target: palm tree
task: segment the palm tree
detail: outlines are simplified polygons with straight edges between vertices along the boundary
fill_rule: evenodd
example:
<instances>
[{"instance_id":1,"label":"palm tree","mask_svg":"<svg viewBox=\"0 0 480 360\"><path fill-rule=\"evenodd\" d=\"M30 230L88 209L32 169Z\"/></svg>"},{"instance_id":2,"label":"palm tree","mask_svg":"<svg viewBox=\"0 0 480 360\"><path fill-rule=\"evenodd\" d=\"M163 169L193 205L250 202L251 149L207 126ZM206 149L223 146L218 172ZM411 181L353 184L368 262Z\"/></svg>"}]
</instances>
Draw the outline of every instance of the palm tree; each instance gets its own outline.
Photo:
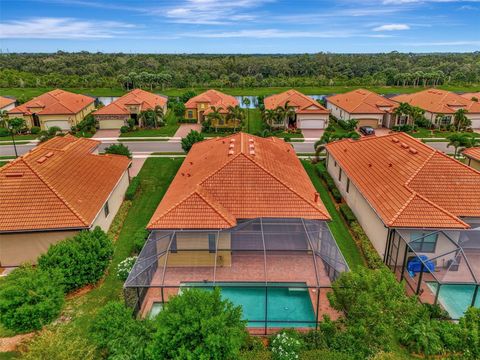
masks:
<instances>
[{"instance_id":1,"label":"palm tree","mask_svg":"<svg viewBox=\"0 0 480 360\"><path fill-rule=\"evenodd\" d=\"M396 118L403 116L410 116L412 108L410 104L406 103L400 103L400 105L394 110L394 114L398 117ZM407 117L407 121L408 123L408 119Z\"/></svg>"},{"instance_id":2,"label":"palm tree","mask_svg":"<svg viewBox=\"0 0 480 360\"><path fill-rule=\"evenodd\" d=\"M278 114L276 110L270 109L266 109L262 114L263 119L267 124L271 129L278 117Z\"/></svg>"},{"instance_id":3,"label":"palm tree","mask_svg":"<svg viewBox=\"0 0 480 360\"><path fill-rule=\"evenodd\" d=\"M464 134L455 133L455 134L450 135L448 138L449 142L446 147L454 147L455 151L454 154L454 158L457 158L457 154L459 153L459 150L475 146L477 141L473 136L471 136Z\"/></svg>"},{"instance_id":4,"label":"palm tree","mask_svg":"<svg viewBox=\"0 0 480 360\"><path fill-rule=\"evenodd\" d=\"M165 114L164 109L162 106L158 105L154 107L155 121L155 128L156 126L157 128L159 123L161 127L162 126L164 125Z\"/></svg>"},{"instance_id":5,"label":"palm tree","mask_svg":"<svg viewBox=\"0 0 480 360\"><path fill-rule=\"evenodd\" d=\"M206 115L206 116L208 119L210 121L215 124L215 132L217 132L219 123L221 121L225 118L223 116L221 113L222 108L220 107L216 108L215 106L211 106L211 112Z\"/></svg>"},{"instance_id":6,"label":"palm tree","mask_svg":"<svg viewBox=\"0 0 480 360\"><path fill-rule=\"evenodd\" d=\"M0 127L4 127L3 128L7 127L8 113L6 110L2 110L4 111L0 111Z\"/></svg>"},{"instance_id":7,"label":"palm tree","mask_svg":"<svg viewBox=\"0 0 480 360\"><path fill-rule=\"evenodd\" d=\"M234 133L236 130L237 125L238 125L242 124L245 118L245 114L244 110L237 105L238 106L233 106L229 105L227 109L227 113L226 118L227 121L233 121L234 123Z\"/></svg>"},{"instance_id":8,"label":"palm tree","mask_svg":"<svg viewBox=\"0 0 480 360\"><path fill-rule=\"evenodd\" d=\"M243 105L246 107L247 115L247 132L249 132L249 123L250 125L249 119L249 115L250 111L249 107L251 103L250 98L246 97L243 97L242 100Z\"/></svg>"},{"instance_id":9,"label":"palm tree","mask_svg":"<svg viewBox=\"0 0 480 360\"><path fill-rule=\"evenodd\" d=\"M457 131L465 130L467 127L471 126L471 120L466 117L466 113L468 113L468 110L464 109L459 109L455 112L454 117L454 125Z\"/></svg>"}]
</instances>

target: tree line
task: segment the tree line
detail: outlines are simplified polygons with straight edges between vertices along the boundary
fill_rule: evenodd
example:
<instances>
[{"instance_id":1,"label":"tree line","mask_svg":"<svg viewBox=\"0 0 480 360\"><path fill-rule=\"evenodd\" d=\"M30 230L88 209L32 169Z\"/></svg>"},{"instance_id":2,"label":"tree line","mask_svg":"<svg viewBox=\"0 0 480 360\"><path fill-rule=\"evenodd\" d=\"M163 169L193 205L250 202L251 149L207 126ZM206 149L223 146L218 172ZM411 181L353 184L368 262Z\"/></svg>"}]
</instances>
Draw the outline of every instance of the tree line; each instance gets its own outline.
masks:
<instances>
[{"instance_id":1,"label":"tree line","mask_svg":"<svg viewBox=\"0 0 480 360\"><path fill-rule=\"evenodd\" d=\"M444 84L460 85L480 83L480 52L467 53L419 54L393 52L382 54L331 54L327 53L284 55L233 55L181 54L177 55L159 54L109 54L84 52L72 53L58 52L51 54L14 53L0 55L0 87L71 87L75 88L110 87L122 87L127 90L136 87L149 89L158 88L220 87L323 86L347 85L356 86L366 85L377 86L434 86Z\"/></svg>"}]
</instances>

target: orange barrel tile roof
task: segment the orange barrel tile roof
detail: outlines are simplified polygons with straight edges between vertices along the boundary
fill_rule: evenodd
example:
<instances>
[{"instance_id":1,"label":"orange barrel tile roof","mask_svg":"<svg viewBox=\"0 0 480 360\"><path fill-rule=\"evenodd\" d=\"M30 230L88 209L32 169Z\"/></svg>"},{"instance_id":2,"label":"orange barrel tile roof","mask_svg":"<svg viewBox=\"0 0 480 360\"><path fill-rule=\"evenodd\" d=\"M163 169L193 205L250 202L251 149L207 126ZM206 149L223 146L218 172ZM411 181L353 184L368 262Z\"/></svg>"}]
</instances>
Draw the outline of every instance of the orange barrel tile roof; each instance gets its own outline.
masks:
<instances>
[{"instance_id":1,"label":"orange barrel tile roof","mask_svg":"<svg viewBox=\"0 0 480 360\"><path fill-rule=\"evenodd\" d=\"M471 147L473 148L468 148L463 151L463 155L464 155L475 160L480 161L480 147ZM480 189L479 190L480 192Z\"/></svg>"},{"instance_id":2,"label":"orange barrel tile roof","mask_svg":"<svg viewBox=\"0 0 480 360\"><path fill-rule=\"evenodd\" d=\"M0 108L3 108L14 103L15 103L16 100L14 99L1 96L0 97Z\"/></svg>"},{"instance_id":3,"label":"orange barrel tile roof","mask_svg":"<svg viewBox=\"0 0 480 360\"><path fill-rule=\"evenodd\" d=\"M280 106L283 107L288 102L290 106L294 107L296 109L296 113L327 114L329 113L329 111L313 99L293 89L274 95L269 96L264 99L265 108L268 109L273 110Z\"/></svg>"},{"instance_id":4,"label":"orange barrel tile roof","mask_svg":"<svg viewBox=\"0 0 480 360\"><path fill-rule=\"evenodd\" d=\"M40 115L60 115L75 114L79 112L87 106L94 102L94 98L79 94L72 93L64 90L56 89L36 97L29 101L10 110L9 114L20 114L30 115L34 112ZM41 108L41 110L30 111L32 108Z\"/></svg>"},{"instance_id":5,"label":"orange barrel tile roof","mask_svg":"<svg viewBox=\"0 0 480 360\"><path fill-rule=\"evenodd\" d=\"M456 112L460 108L465 108L470 113L480 113L480 103L471 100L449 91L438 89L429 89L415 93L399 95L391 98L400 103L405 102L429 112L433 113L452 114Z\"/></svg>"},{"instance_id":6,"label":"orange barrel tile roof","mask_svg":"<svg viewBox=\"0 0 480 360\"><path fill-rule=\"evenodd\" d=\"M379 137L363 138L357 141L347 139L331 143L326 146L328 153L339 165L385 224L390 227L437 228L469 228L461 217L480 217L480 173L404 133L399 133Z\"/></svg>"},{"instance_id":7,"label":"orange barrel tile roof","mask_svg":"<svg viewBox=\"0 0 480 360\"><path fill-rule=\"evenodd\" d=\"M235 106L240 105L235 97L225 94L216 90L211 89L200 94L190 99L184 104L187 109L196 109L199 103L207 103L211 106L218 108L222 108L224 112L230 106Z\"/></svg>"},{"instance_id":8,"label":"orange barrel tile roof","mask_svg":"<svg viewBox=\"0 0 480 360\"><path fill-rule=\"evenodd\" d=\"M343 94L339 94L327 97L327 101L333 104L351 114L382 114L391 112L398 107L398 103L366 89L358 89Z\"/></svg>"},{"instance_id":9,"label":"orange barrel tile roof","mask_svg":"<svg viewBox=\"0 0 480 360\"><path fill-rule=\"evenodd\" d=\"M95 115L129 115L130 112L126 106L129 105L136 105L140 106L141 111L153 109L157 106L165 107L167 101L166 97L155 94L139 89L134 89L111 103L108 105L101 108L93 113Z\"/></svg>"},{"instance_id":10,"label":"orange barrel tile roof","mask_svg":"<svg viewBox=\"0 0 480 360\"><path fill-rule=\"evenodd\" d=\"M298 218L329 220L330 217L291 145L278 138L262 138L243 133L239 133L223 138L216 138L196 143L191 149L162 200L148 224L148 229L215 229L228 228L236 225L238 219L249 219L261 217Z\"/></svg>"},{"instance_id":11,"label":"orange barrel tile roof","mask_svg":"<svg viewBox=\"0 0 480 360\"><path fill-rule=\"evenodd\" d=\"M459 96L461 96L466 99L469 100L473 100L473 98L474 98L478 99L476 100L477 102L480 101L480 91L478 92L476 92L464 93Z\"/></svg>"},{"instance_id":12,"label":"orange barrel tile roof","mask_svg":"<svg viewBox=\"0 0 480 360\"><path fill-rule=\"evenodd\" d=\"M90 227L123 174L130 165L131 161L126 157L118 155L96 155L91 153L100 143L92 139L78 138L69 135L62 137L56 137L40 145L21 157L0 168L0 232L32 231L54 229L78 229Z\"/></svg>"}]
</instances>

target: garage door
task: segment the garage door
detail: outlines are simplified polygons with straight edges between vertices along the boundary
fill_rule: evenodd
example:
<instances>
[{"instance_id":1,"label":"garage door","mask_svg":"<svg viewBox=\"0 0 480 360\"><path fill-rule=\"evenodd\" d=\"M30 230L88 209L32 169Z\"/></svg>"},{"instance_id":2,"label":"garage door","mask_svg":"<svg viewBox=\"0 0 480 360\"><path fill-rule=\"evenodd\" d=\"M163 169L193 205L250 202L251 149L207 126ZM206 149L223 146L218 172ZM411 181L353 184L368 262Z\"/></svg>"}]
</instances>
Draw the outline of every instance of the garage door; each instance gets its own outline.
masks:
<instances>
[{"instance_id":1,"label":"garage door","mask_svg":"<svg viewBox=\"0 0 480 360\"><path fill-rule=\"evenodd\" d=\"M357 127L365 126L369 126L373 128L377 128L378 126L378 120L376 119L360 119L359 121L358 119L358 123Z\"/></svg>"},{"instance_id":2,"label":"garage door","mask_svg":"<svg viewBox=\"0 0 480 360\"><path fill-rule=\"evenodd\" d=\"M472 124L472 128L475 129L480 129L480 118L473 118L472 120L471 118Z\"/></svg>"},{"instance_id":3,"label":"garage door","mask_svg":"<svg viewBox=\"0 0 480 360\"><path fill-rule=\"evenodd\" d=\"M60 129L68 131L71 130L71 126L68 120L51 120L45 122L45 127L48 129L52 127L59 127Z\"/></svg>"},{"instance_id":4,"label":"garage door","mask_svg":"<svg viewBox=\"0 0 480 360\"><path fill-rule=\"evenodd\" d=\"M325 120L323 119L302 119L300 122L300 129L324 129L325 127Z\"/></svg>"},{"instance_id":5,"label":"garage door","mask_svg":"<svg viewBox=\"0 0 480 360\"><path fill-rule=\"evenodd\" d=\"M126 124L124 120L120 120L116 119L114 120L99 120L99 128L102 129L119 129Z\"/></svg>"}]
</instances>

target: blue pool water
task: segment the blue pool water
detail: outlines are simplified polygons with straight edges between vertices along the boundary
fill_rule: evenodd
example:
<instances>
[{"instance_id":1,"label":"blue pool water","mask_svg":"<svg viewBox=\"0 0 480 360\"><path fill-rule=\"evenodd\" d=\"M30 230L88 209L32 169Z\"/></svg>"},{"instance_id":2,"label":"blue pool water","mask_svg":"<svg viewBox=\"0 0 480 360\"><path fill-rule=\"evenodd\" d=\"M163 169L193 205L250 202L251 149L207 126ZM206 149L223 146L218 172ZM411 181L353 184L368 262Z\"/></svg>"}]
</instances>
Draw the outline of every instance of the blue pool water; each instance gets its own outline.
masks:
<instances>
[{"instance_id":1,"label":"blue pool water","mask_svg":"<svg viewBox=\"0 0 480 360\"><path fill-rule=\"evenodd\" d=\"M471 305L475 289L475 285L457 285L449 284L447 285L441 285L438 300L443 307L449 314L452 319L458 319L463 316L463 314ZM437 283L431 282L426 283L434 295L438 287ZM480 307L480 292L475 303L475 307Z\"/></svg>"},{"instance_id":2,"label":"blue pool water","mask_svg":"<svg viewBox=\"0 0 480 360\"><path fill-rule=\"evenodd\" d=\"M250 283L216 283L215 286L220 288L223 297L230 300L233 304L242 306L243 310L243 318L248 320L248 327L265 327L265 308L267 305L267 327L314 327L315 315L308 288L303 288L307 285L304 283L275 283L274 286L287 286L286 288L268 287L268 302L265 301L265 288L260 286L255 287ZM210 285L207 283L184 283L181 287L192 287ZM294 320L294 324L289 322Z\"/></svg>"}]
</instances>

